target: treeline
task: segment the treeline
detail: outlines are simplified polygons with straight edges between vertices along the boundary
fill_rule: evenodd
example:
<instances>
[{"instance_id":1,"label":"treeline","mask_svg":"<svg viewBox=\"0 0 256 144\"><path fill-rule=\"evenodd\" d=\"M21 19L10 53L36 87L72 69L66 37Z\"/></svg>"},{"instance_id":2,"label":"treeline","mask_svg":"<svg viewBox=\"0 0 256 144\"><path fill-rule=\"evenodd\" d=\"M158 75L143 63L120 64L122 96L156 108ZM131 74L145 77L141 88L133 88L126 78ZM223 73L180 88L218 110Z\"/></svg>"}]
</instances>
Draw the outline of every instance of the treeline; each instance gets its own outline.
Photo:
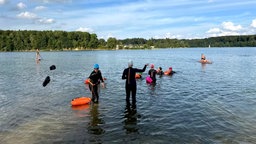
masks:
<instances>
[{"instance_id":1,"label":"treeline","mask_svg":"<svg viewBox=\"0 0 256 144\"><path fill-rule=\"evenodd\" d=\"M0 51L28 51L37 49L44 50L75 50L98 49L117 49L156 48L167 48L190 47L208 47L209 45L212 47L256 47L256 35L231 36L215 37L208 38L202 39L194 39L190 40L186 39L168 39L170 38L162 39L154 39L152 38L147 40L142 38L133 38L129 39L119 40L115 38L108 38L107 41L103 39L98 39L96 34L91 34L87 32L77 32L55 31L33 31L21 30L17 31L11 30L0 30Z\"/></svg>"}]
</instances>

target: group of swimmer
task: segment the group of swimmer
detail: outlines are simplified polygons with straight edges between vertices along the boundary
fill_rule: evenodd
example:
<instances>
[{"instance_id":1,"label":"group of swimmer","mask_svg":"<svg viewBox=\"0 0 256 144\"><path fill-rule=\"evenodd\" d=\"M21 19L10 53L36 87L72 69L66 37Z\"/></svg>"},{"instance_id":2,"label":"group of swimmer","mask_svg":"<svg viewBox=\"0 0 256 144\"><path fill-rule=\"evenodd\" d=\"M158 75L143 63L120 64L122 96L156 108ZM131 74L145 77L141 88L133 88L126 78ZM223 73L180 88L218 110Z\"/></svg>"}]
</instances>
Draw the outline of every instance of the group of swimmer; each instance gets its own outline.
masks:
<instances>
[{"instance_id":1,"label":"group of swimmer","mask_svg":"<svg viewBox=\"0 0 256 144\"><path fill-rule=\"evenodd\" d=\"M132 107L132 108L136 109L136 93L137 89L136 78L136 74L140 73L145 72L146 68L149 64L145 64L143 68L142 69L134 68L133 67L133 61L129 60L128 65L128 67L124 69L122 76L123 77L121 78L126 80L125 84L126 100L127 107L133 106ZM99 97L98 88L101 83L102 87L105 87L104 80L105 80L102 76L102 74L100 70L99 71L99 66L98 64L94 64L93 70L89 76L88 79L89 88L91 92L92 96L91 101L94 103L98 103L99 101ZM149 77L152 79L152 83L155 83L156 81L156 75L171 75L175 73L172 69L172 67L171 67L167 70L164 72L163 72L161 67L159 67L156 71L154 68L154 64L151 64L150 69L148 72ZM130 102L130 94L132 97L132 105Z\"/></svg>"},{"instance_id":2,"label":"group of swimmer","mask_svg":"<svg viewBox=\"0 0 256 144\"><path fill-rule=\"evenodd\" d=\"M126 104L129 109L131 105L133 109L136 109L136 94L137 88L136 79L139 78L135 76L140 73L140 77L142 72L145 72L146 68L149 64L145 64L143 68L141 68L143 69L133 68L133 61L129 59L128 66L128 67L123 70L122 79L126 80L125 84L126 100ZM99 102L99 94L98 90L100 83L104 89L105 85L104 80L106 80L106 79L102 77L102 73L99 69L99 64L94 64L93 69L88 78L89 89L90 89L92 96L91 100L94 104ZM149 83L155 84L156 82L156 75L161 75L159 76L166 75L172 75L177 72L175 72L170 66L167 71L162 71L162 69L160 66L157 70L154 68L154 64L151 64L148 73L146 80ZM202 53L200 62L203 64L205 63L209 63L211 61L206 60L206 57ZM39 55L39 51L37 48L36 56L36 60L40 60L41 58L40 53ZM130 95L132 95L132 105L130 102Z\"/></svg>"},{"instance_id":3,"label":"group of swimmer","mask_svg":"<svg viewBox=\"0 0 256 144\"><path fill-rule=\"evenodd\" d=\"M136 74L140 73L145 72L146 68L149 64L145 64L143 68L142 69L134 68L133 67L133 61L129 60L128 65L128 67L123 70L122 79L126 80L125 84L126 100L126 104L130 109L130 106L135 109L136 109L136 93L137 89L136 78ZM94 64L94 69L89 76L89 88L92 94L92 99L91 99L93 103L98 103L99 99L98 89L98 85L99 85L101 81L102 87L105 87L104 81L101 71L99 70L99 66L98 64ZM169 69L163 72L161 67L159 67L156 71L154 68L154 64L152 64L150 65L150 69L148 72L148 76L152 81L153 85L156 81L156 75L172 75L176 72L172 70L172 67L169 67ZM201 59L199 62L203 63L205 62L209 62L203 54L201 55ZM130 103L130 94L132 97L132 103Z\"/></svg>"}]
</instances>

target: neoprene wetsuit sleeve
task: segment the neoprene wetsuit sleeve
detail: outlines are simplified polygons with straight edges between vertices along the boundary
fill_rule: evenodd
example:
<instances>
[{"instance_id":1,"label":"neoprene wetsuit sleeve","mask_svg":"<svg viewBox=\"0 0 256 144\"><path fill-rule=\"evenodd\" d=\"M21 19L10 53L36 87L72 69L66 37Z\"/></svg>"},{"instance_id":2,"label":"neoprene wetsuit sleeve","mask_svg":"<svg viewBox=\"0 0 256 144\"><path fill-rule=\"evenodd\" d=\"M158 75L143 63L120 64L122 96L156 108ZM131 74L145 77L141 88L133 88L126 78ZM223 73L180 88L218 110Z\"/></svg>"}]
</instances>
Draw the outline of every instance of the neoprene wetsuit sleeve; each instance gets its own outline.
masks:
<instances>
[{"instance_id":1,"label":"neoprene wetsuit sleeve","mask_svg":"<svg viewBox=\"0 0 256 144\"><path fill-rule=\"evenodd\" d=\"M127 79L126 68L123 72L122 79Z\"/></svg>"},{"instance_id":2,"label":"neoprene wetsuit sleeve","mask_svg":"<svg viewBox=\"0 0 256 144\"><path fill-rule=\"evenodd\" d=\"M147 65L146 65L142 68L144 69L137 69L136 73L137 72L144 72L146 69Z\"/></svg>"},{"instance_id":3,"label":"neoprene wetsuit sleeve","mask_svg":"<svg viewBox=\"0 0 256 144\"><path fill-rule=\"evenodd\" d=\"M101 71L98 72L100 72L99 76L100 74L100 78L101 82L104 82Z\"/></svg>"}]
</instances>

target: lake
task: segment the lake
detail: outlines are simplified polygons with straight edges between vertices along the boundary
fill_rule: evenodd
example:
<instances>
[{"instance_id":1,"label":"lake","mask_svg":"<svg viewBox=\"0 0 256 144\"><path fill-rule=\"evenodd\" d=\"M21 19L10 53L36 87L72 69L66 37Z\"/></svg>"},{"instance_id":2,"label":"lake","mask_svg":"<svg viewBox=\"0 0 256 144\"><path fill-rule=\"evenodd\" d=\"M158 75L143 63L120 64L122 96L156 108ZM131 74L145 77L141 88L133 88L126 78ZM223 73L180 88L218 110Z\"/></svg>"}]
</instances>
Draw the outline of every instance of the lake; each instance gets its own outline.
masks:
<instances>
[{"instance_id":1,"label":"lake","mask_svg":"<svg viewBox=\"0 0 256 144\"><path fill-rule=\"evenodd\" d=\"M256 143L256 48L177 48L175 49L128 50L92 51L52 52L40 52L42 59L39 63L35 63L35 52L0 52L0 144L12 144L16 143L25 144L66 143L145 143L149 144L154 143ZM142 79L137 79L137 109L129 111L125 110L125 81L121 79L123 71L127 66L129 59L133 60L134 67L142 69L145 63L154 64L156 68L160 66L165 70L172 66L176 73L172 76L157 77L157 82L155 86L149 85L145 82L149 66L142 75ZM70 102L73 98L84 96L92 97L88 87L84 82L91 72L95 63L98 63L103 75L106 79L106 88L101 88L99 104L86 105L79 107L71 107ZM201 52L205 54L206 58L214 62L212 64L202 64L198 62L201 56ZM47 86L43 88L42 84L47 75L52 79ZM49 70L50 65L56 65L56 70Z\"/></svg>"}]
</instances>

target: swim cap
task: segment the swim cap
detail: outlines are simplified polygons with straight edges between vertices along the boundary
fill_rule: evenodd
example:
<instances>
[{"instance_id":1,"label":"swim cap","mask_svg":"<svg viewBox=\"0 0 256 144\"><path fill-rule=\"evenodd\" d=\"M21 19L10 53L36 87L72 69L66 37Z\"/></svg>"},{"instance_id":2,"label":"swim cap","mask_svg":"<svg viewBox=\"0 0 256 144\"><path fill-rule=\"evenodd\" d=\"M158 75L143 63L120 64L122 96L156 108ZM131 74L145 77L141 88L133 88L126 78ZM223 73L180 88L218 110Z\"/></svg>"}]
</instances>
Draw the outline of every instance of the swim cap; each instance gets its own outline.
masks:
<instances>
[{"instance_id":1,"label":"swim cap","mask_svg":"<svg viewBox=\"0 0 256 144\"><path fill-rule=\"evenodd\" d=\"M169 67L169 70L172 70L172 67Z\"/></svg>"},{"instance_id":2,"label":"swim cap","mask_svg":"<svg viewBox=\"0 0 256 144\"><path fill-rule=\"evenodd\" d=\"M99 65L98 64L94 64L94 69L98 69L99 67Z\"/></svg>"},{"instance_id":3,"label":"swim cap","mask_svg":"<svg viewBox=\"0 0 256 144\"><path fill-rule=\"evenodd\" d=\"M133 62L134 61L130 60L128 62L128 67L132 67L133 66Z\"/></svg>"},{"instance_id":4,"label":"swim cap","mask_svg":"<svg viewBox=\"0 0 256 144\"><path fill-rule=\"evenodd\" d=\"M151 68L154 68L154 64L151 64Z\"/></svg>"}]
</instances>

